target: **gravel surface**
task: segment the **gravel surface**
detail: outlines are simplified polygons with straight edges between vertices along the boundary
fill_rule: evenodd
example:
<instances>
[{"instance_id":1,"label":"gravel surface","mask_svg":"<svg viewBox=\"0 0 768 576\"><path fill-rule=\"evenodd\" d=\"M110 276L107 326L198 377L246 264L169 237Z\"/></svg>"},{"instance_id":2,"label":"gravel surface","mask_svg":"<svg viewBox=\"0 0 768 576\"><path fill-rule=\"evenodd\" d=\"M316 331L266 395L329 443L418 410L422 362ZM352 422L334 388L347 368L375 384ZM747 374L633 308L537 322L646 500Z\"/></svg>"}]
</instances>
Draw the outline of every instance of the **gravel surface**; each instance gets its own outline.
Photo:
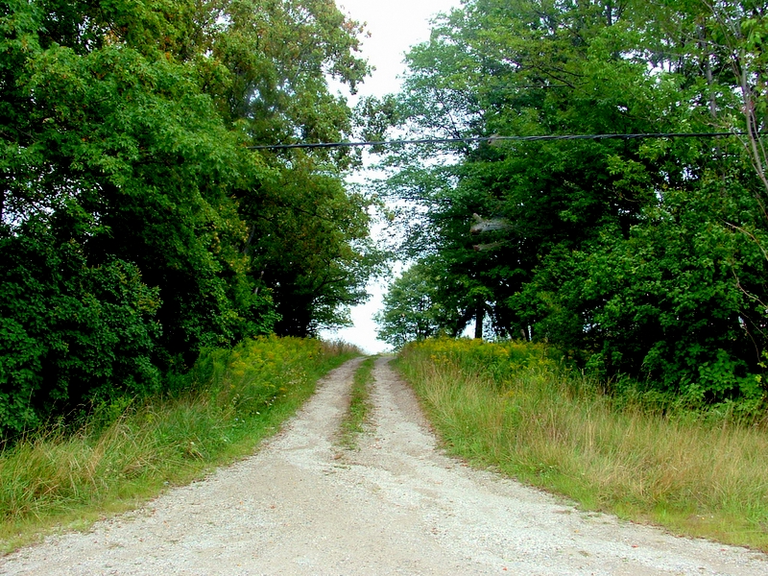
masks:
<instances>
[{"instance_id":1,"label":"gravel surface","mask_svg":"<svg viewBox=\"0 0 768 576\"><path fill-rule=\"evenodd\" d=\"M173 489L137 511L98 523L90 532L58 536L0 559L0 574L79 575L113 574L126 575L295 575L484 574L555 575L768 575L768 557L758 552L696 540L674 537L654 528L630 524L606 515L581 512L551 496L487 472L477 472L441 454L411 391L395 375L384 357L375 364L374 409L370 433L362 436L357 450L343 450L334 441L354 373L361 359L351 361L329 375L303 410L255 455L188 487Z\"/></svg>"}]
</instances>

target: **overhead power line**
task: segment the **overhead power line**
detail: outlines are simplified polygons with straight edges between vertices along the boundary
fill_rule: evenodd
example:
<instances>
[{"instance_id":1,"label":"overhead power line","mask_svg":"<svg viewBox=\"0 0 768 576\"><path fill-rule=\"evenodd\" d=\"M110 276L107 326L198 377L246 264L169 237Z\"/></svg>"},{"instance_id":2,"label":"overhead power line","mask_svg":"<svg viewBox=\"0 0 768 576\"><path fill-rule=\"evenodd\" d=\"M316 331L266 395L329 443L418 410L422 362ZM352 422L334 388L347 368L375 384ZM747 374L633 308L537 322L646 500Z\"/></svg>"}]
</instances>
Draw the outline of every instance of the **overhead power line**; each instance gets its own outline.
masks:
<instances>
[{"instance_id":1,"label":"overhead power line","mask_svg":"<svg viewBox=\"0 0 768 576\"><path fill-rule=\"evenodd\" d=\"M678 138L710 138L740 136L747 135L743 132L709 132L705 133L648 133L626 134L601 134L510 136L471 137L453 138L429 138L408 140L364 141L354 142L350 141L332 142L280 144L269 144L250 146L248 149L261 150L307 149L320 148L338 148L387 146L421 144L475 143L484 142L492 143L501 142L591 140L618 139L630 140L635 139Z\"/></svg>"}]
</instances>

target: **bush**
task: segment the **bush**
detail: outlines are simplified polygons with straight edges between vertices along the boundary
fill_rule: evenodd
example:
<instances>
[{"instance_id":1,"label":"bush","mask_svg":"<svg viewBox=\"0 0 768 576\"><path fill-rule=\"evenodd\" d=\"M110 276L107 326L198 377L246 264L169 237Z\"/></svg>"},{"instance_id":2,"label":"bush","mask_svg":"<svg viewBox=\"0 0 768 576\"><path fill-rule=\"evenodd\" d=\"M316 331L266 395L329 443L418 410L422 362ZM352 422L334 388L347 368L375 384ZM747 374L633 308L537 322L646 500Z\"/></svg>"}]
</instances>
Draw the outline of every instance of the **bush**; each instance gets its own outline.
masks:
<instances>
[{"instance_id":1,"label":"bush","mask_svg":"<svg viewBox=\"0 0 768 576\"><path fill-rule=\"evenodd\" d=\"M684 194L670 190L665 195L666 206L646 211L644 220L624 237L619 230L607 227L598 240L580 250L552 251L535 280L526 287L517 304L534 302L538 305L528 319L534 326L534 334L568 351L571 356L603 377L614 378L624 374L647 383L649 387L710 405L733 400L758 401L767 393L761 381L765 369L760 359L768 346L764 300L766 262L757 233L749 235L724 226L705 210L717 200L711 195Z\"/></svg>"},{"instance_id":2,"label":"bush","mask_svg":"<svg viewBox=\"0 0 768 576\"><path fill-rule=\"evenodd\" d=\"M0 238L0 276L4 279L0 286L0 438L6 439L16 433L37 426L52 415L65 413L84 403L108 403L121 395L142 396L160 389L160 374L151 356L160 330L154 316L160 303L157 291L143 284L138 269L131 263L115 259L98 266L88 265L78 244L73 241L57 244L54 238L30 229L28 234Z\"/></svg>"}]
</instances>

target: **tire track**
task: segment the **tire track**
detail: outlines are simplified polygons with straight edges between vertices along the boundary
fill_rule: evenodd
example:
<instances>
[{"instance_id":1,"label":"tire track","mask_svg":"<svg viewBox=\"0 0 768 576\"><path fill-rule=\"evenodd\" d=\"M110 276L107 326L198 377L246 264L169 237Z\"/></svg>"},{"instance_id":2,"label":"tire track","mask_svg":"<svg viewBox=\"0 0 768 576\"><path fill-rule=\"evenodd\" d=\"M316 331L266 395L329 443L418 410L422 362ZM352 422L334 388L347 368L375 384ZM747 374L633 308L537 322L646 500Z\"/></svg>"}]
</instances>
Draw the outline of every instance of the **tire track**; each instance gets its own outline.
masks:
<instances>
[{"instance_id":1,"label":"tire track","mask_svg":"<svg viewBox=\"0 0 768 576\"><path fill-rule=\"evenodd\" d=\"M766 575L768 567L764 554L698 540L676 538L656 529L625 523L607 515L582 513L548 495L487 472L472 470L441 453L411 391L393 372L386 357L376 361L371 399L374 406L370 432L360 437L358 450L341 450L335 442L354 373L362 359L353 360L331 373L299 414L257 454L188 487L173 489L136 512L98 523L89 533L59 536L0 559L0 574L123 575L299 574L316 575L389 574L652 575Z\"/></svg>"}]
</instances>

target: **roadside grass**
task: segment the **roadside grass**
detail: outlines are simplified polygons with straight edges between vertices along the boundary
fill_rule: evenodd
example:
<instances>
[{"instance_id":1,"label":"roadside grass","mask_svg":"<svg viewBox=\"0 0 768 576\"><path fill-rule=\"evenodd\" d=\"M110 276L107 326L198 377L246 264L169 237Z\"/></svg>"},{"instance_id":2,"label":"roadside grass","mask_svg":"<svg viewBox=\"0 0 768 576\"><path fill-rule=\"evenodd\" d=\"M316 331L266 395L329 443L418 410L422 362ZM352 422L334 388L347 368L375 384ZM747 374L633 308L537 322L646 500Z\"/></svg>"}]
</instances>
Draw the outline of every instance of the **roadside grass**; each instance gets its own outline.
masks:
<instances>
[{"instance_id":1,"label":"roadside grass","mask_svg":"<svg viewBox=\"0 0 768 576\"><path fill-rule=\"evenodd\" d=\"M378 356L373 356L365 359L360 365L355 373L351 390L349 407L342 420L340 427L339 444L347 449L356 449L358 436L365 431L364 426L372 409L369 397L371 385L373 381L372 371Z\"/></svg>"},{"instance_id":2,"label":"roadside grass","mask_svg":"<svg viewBox=\"0 0 768 576\"><path fill-rule=\"evenodd\" d=\"M59 529L84 529L100 518L133 508L167 488L197 480L215 468L251 454L262 439L275 433L281 424L314 392L316 381L334 367L361 353L346 344L287 338L262 338L245 341L231 350L212 350L204 354L189 374L177 378L171 394L136 403L128 400L98 409L78 429L72 430L52 425L25 438L0 453L0 553L6 553Z\"/></svg>"},{"instance_id":3,"label":"roadside grass","mask_svg":"<svg viewBox=\"0 0 768 576\"><path fill-rule=\"evenodd\" d=\"M522 481L575 500L583 509L609 512L629 520L660 525L677 534L707 538L724 543L747 546L768 552L768 427L763 423L749 425L735 421L727 411L719 414L697 412L674 406L661 410L628 398L615 399L602 393L600 385L563 367L544 346L512 342L493 344L470 341L437 340L406 346L398 361L399 370L415 390L448 451L478 466L491 467Z\"/></svg>"}]
</instances>

